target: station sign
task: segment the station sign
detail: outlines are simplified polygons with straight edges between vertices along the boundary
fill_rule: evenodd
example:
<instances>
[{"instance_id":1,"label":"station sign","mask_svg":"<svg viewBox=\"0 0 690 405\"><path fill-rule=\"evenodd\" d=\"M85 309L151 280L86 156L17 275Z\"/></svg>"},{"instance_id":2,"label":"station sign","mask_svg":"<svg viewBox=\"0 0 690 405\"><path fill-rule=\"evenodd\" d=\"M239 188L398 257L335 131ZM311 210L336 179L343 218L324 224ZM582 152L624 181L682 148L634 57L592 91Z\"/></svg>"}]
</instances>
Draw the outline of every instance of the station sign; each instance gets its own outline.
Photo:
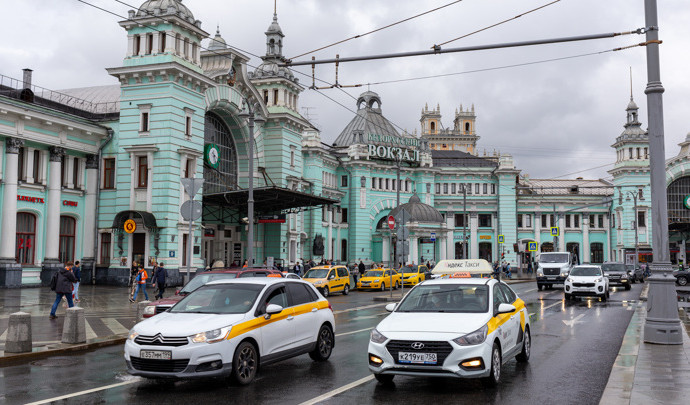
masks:
<instances>
[{"instance_id":1,"label":"station sign","mask_svg":"<svg viewBox=\"0 0 690 405\"><path fill-rule=\"evenodd\" d=\"M417 149L419 146L419 139L388 135L368 133L368 154L369 158L374 158L388 160L402 161L416 163L420 162L420 155ZM382 143L390 145L381 145Z\"/></svg>"},{"instance_id":2,"label":"station sign","mask_svg":"<svg viewBox=\"0 0 690 405\"><path fill-rule=\"evenodd\" d=\"M286 214L278 214L274 215L268 215L258 216L257 223L286 223Z\"/></svg>"}]
</instances>

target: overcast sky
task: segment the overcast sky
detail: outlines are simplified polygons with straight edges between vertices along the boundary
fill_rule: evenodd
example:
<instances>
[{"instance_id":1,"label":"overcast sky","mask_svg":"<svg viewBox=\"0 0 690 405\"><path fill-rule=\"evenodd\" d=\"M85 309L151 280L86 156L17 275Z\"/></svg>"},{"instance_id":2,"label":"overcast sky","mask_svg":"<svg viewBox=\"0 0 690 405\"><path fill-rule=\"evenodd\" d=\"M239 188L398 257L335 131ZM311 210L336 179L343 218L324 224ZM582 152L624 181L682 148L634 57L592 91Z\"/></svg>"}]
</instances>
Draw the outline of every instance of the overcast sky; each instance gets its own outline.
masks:
<instances>
[{"instance_id":1,"label":"overcast sky","mask_svg":"<svg viewBox=\"0 0 690 405\"><path fill-rule=\"evenodd\" d=\"M643 47L505 69L494 68L599 52L644 42L644 35L631 35L614 38L573 43L340 64L340 84L359 84L480 70L484 71L416 81L371 86L382 98L383 114L399 127L419 131L420 112L424 105L440 106L445 128L451 126L456 107L476 105L479 149L513 154L517 167L533 178L569 177L607 178L616 156L610 146L623 129L630 92L629 68L633 71L633 94L639 107L643 128L647 128L645 51ZM126 49L126 32L116 24L122 19L74 0L2 0L2 6L8 16L0 27L0 74L21 79L21 68L34 68L33 84L55 90L118 83L104 69L121 65ZM285 35L284 56L292 57L330 43L368 31L451 2L445 0L278 0L279 22ZM318 58L341 57L422 50L547 4L553 0L465 0L438 11L376 33L312 54ZM563 0L511 22L445 45L443 48L626 31L644 27L644 0ZM690 6L687 0L659 0L662 80L664 87L666 157L674 156L690 128L690 43ZM183 0L208 33L214 35L217 23L226 42L248 54L265 54L265 32L272 19L273 0ZM352 117L353 113L312 90L305 90L300 99L303 114L309 116L321 130L324 142L332 142ZM114 0L85 0L125 17L130 7ZM326 94L354 111L356 100L339 90L324 90ZM317 77L333 83L333 65L317 66ZM367 86L343 90L356 98ZM311 77L299 75L301 84L311 85ZM139 6L142 0L123 0L130 5ZM253 56L250 65L257 66L261 60ZM310 67L298 69L310 76Z\"/></svg>"}]
</instances>

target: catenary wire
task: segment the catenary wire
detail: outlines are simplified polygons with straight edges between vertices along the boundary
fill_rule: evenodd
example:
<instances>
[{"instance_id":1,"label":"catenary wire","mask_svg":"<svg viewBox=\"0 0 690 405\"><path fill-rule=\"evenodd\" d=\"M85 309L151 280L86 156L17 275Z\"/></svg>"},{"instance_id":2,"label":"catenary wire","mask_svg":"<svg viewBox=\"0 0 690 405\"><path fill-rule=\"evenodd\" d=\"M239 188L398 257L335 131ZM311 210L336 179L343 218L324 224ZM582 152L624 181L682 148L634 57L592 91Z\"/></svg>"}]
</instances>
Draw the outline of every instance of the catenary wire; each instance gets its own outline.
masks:
<instances>
[{"instance_id":1,"label":"catenary wire","mask_svg":"<svg viewBox=\"0 0 690 405\"><path fill-rule=\"evenodd\" d=\"M442 9L458 3L463 0L457 0L452 2L435 8L398 21L379 28L341 40L301 54L289 59L295 59L309 54L314 53L345 42L363 37L408 21Z\"/></svg>"}]
</instances>

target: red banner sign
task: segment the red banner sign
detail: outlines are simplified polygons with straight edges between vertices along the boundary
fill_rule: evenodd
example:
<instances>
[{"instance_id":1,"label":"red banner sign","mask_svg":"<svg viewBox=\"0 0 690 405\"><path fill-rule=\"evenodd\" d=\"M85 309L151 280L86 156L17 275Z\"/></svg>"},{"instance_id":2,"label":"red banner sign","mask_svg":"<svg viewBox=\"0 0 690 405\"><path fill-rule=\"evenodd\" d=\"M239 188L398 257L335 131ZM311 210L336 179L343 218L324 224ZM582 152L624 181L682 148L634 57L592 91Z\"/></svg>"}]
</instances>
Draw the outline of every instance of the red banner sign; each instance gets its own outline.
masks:
<instances>
[{"instance_id":1,"label":"red banner sign","mask_svg":"<svg viewBox=\"0 0 690 405\"><path fill-rule=\"evenodd\" d=\"M17 195L17 200L20 201L24 201L28 202L44 204L45 202L43 198L26 196L21 195Z\"/></svg>"}]
</instances>

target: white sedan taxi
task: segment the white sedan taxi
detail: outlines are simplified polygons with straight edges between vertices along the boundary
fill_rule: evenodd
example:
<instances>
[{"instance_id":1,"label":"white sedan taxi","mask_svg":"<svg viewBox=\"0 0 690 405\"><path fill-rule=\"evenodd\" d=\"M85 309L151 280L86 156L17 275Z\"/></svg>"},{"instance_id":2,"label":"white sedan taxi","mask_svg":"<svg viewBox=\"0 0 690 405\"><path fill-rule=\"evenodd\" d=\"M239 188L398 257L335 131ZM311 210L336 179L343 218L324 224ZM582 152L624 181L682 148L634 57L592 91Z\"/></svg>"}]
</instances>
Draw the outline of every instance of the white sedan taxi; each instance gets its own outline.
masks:
<instances>
[{"instance_id":1,"label":"white sedan taxi","mask_svg":"<svg viewBox=\"0 0 690 405\"><path fill-rule=\"evenodd\" d=\"M438 377L481 378L490 386L500 382L502 365L514 357L521 362L527 362L530 356L531 340L529 316L524 303L507 284L489 277L486 272L473 265L476 260L449 260L440 262L433 271L446 274L447 278L428 280L416 286L397 304L390 304L385 308L392 312L372 330L368 350L369 368L379 382L390 383L396 375ZM485 270L488 263L481 265Z\"/></svg>"},{"instance_id":2,"label":"white sedan taxi","mask_svg":"<svg viewBox=\"0 0 690 405\"><path fill-rule=\"evenodd\" d=\"M149 378L202 378L231 375L240 385L249 384L255 377L258 367L307 353L317 362L329 359L334 346L335 323L332 308L313 286L306 282L279 278L246 278L214 281L199 288L184 298L169 310L139 323L130 331L124 350L128 373Z\"/></svg>"}]
</instances>

